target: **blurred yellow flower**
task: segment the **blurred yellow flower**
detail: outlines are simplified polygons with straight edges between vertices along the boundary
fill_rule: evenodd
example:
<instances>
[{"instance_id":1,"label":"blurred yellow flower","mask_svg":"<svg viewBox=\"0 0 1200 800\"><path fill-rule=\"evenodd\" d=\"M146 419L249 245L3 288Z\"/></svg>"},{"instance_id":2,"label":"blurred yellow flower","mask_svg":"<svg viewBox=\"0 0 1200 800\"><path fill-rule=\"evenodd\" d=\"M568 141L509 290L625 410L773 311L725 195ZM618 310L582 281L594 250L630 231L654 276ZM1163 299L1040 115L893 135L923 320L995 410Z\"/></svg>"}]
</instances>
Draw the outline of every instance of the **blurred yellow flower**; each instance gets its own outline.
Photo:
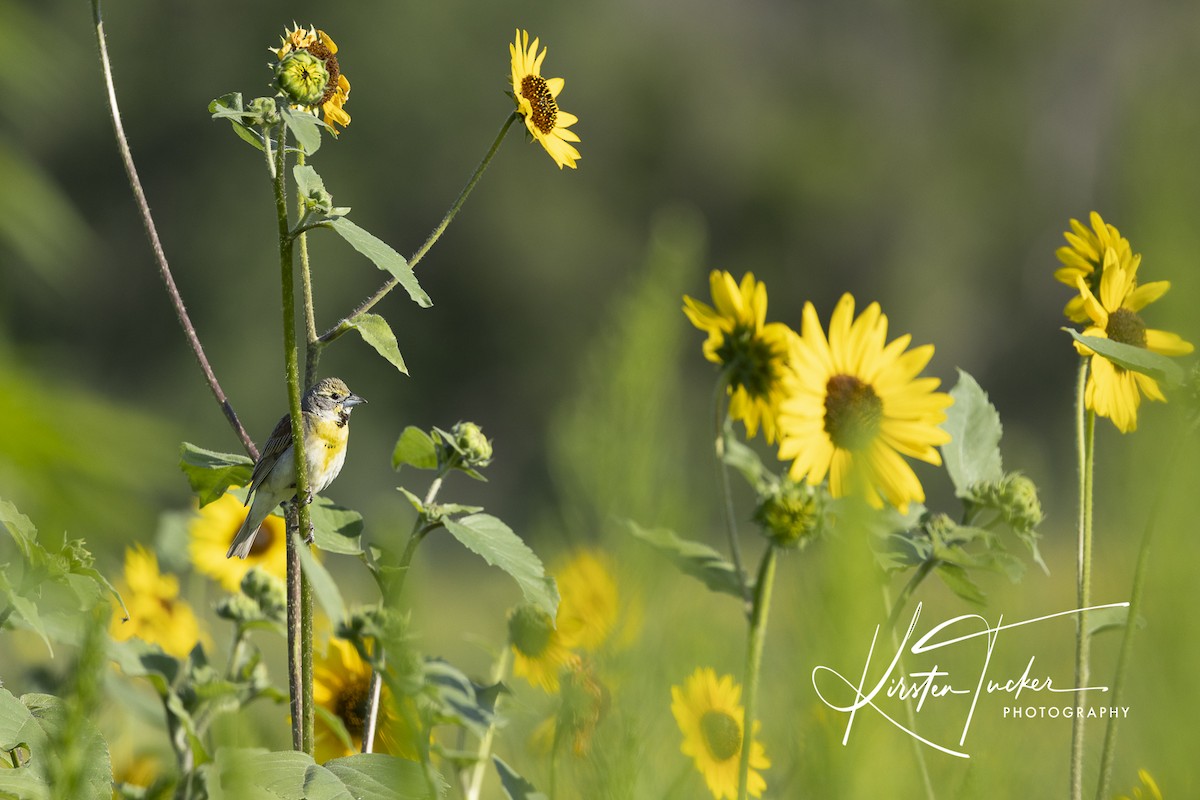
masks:
<instances>
[{"instance_id":1,"label":"blurred yellow flower","mask_svg":"<svg viewBox=\"0 0 1200 800\"><path fill-rule=\"evenodd\" d=\"M828 475L831 496L862 495L873 507L881 507L884 500L906 513L909 502L925 500L924 489L903 455L940 466L942 460L936 447L948 442L950 437L940 426L953 399L947 394L934 391L941 382L935 377L917 377L935 352L931 344L905 351L912 338L906 334L886 344L887 319L875 302L854 319L854 298L846 293L839 301L832 316L827 340L811 302L804 306L801 337L793 337L790 365L784 379L787 395L780 408L780 460L793 459L789 474L793 480L807 479L814 486Z\"/></svg>"},{"instance_id":2,"label":"blurred yellow flower","mask_svg":"<svg viewBox=\"0 0 1200 800\"><path fill-rule=\"evenodd\" d=\"M227 558L226 554L230 544L247 515L248 509L233 494L226 494L219 499L199 509L189 526L189 557L195 569L219 582L228 592L238 592L243 576L255 565L281 580L286 579L286 533L284 520L274 514L266 519L253 543L250 553L245 559Z\"/></svg>"},{"instance_id":3,"label":"blurred yellow flower","mask_svg":"<svg viewBox=\"0 0 1200 800\"><path fill-rule=\"evenodd\" d=\"M372 670L352 644L342 639L330 638L327 644L325 654L313 663L313 701L341 721L352 741L352 747L348 747L321 715L316 715L315 758L318 763L360 752L365 729ZM414 760L418 757L414 738L395 707L390 691L383 683L373 751Z\"/></svg>"},{"instance_id":4,"label":"blurred yellow flower","mask_svg":"<svg viewBox=\"0 0 1200 800\"><path fill-rule=\"evenodd\" d=\"M536 37L530 45L527 31L517 29L515 42L509 45L511 61L512 94L517 105L517 113L523 118L529 134L538 141L561 169L565 166L576 168L576 161L582 157L570 143L580 141L579 136L567 129L578 121L577 117L560 109L556 99L564 86L563 78L545 78L541 76L541 65L548 50L544 48L538 53L539 41Z\"/></svg>"},{"instance_id":5,"label":"blurred yellow flower","mask_svg":"<svg viewBox=\"0 0 1200 800\"><path fill-rule=\"evenodd\" d=\"M746 272L739 286L729 272L714 270L710 274L710 288L714 306L709 306L688 296L684 297L684 312L693 325L709 335L703 345L704 358L723 367L730 397L729 416L744 423L748 437L754 437L760 425L767 443L775 442L779 404L785 395L782 381L789 352L789 341L796 335L783 323L765 323L768 298L765 284L756 281L752 273Z\"/></svg>"},{"instance_id":6,"label":"blurred yellow flower","mask_svg":"<svg viewBox=\"0 0 1200 800\"><path fill-rule=\"evenodd\" d=\"M114 640L123 641L136 637L162 648L164 652L176 658L186 657L203 636L197 619L190 606L179 598L179 582L174 575L164 575L160 573L156 556L139 545L126 549L124 575L116 584L129 612L129 619L124 622L119 608L115 608L110 625L110 634Z\"/></svg>"},{"instance_id":7,"label":"blurred yellow flower","mask_svg":"<svg viewBox=\"0 0 1200 800\"><path fill-rule=\"evenodd\" d=\"M1141 255L1132 253L1129 241L1121 236L1117 228L1104 222L1099 214L1093 210L1090 215L1090 229L1074 218L1070 220L1071 231L1063 233L1068 245L1059 248L1056 252L1057 259L1064 265L1053 274L1057 280L1074 289L1077 285L1077 279L1082 278L1094 293L1097 289L1107 250L1112 249L1117 261L1128 273L1135 276L1141 261ZM1082 296L1077 294L1065 306L1064 313L1072 322L1086 322L1087 317Z\"/></svg>"},{"instance_id":8,"label":"blurred yellow flower","mask_svg":"<svg viewBox=\"0 0 1200 800\"><path fill-rule=\"evenodd\" d=\"M692 758L698 771L702 774L710 792L716 800L734 800L737 796L739 763L744 742L743 730L744 708L740 703L741 687L729 674L718 679L712 668L699 668L680 686L672 686L672 712L684 737L681 747L682 753ZM759 771L771 767L761 743L754 739L750 746L750 767L747 791L752 797L761 797L767 784ZM754 726L754 734L758 732L758 722Z\"/></svg>"},{"instance_id":9,"label":"blurred yellow flower","mask_svg":"<svg viewBox=\"0 0 1200 800\"><path fill-rule=\"evenodd\" d=\"M559 674L566 667L579 665L579 657L573 653L563 639L562 632L554 627L553 622L545 611L535 606L523 603L510 611L508 617L509 641L514 654L513 674L524 678L532 685L537 686L550 693L557 692L559 688Z\"/></svg>"},{"instance_id":10,"label":"blurred yellow flower","mask_svg":"<svg viewBox=\"0 0 1200 800\"><path fill-rule=\"evenodd\" d=\"M557 626L563 643L568 647L592 651L601 647L612 631L617 621L619 600L617 585L602 554L582 550L554 574L561 594L557 617Z\"/></svg>"},{"instance_id":11,"label":"blurred yellow flower","mask_svg":"<svg viewBox=\"0 0 1200 800\"><path fill-rule=\"evenodd\" d=\"M1140 780L1141 786L1133 788L1130 796L1122 795L1118 796L1115 800L1163 800L1163 796L1157 784L1151 775L1145 769L1138 769L1138 775Z\"/></svg>"},{"instance_id":12,"label":"blurred yellow flower","mask_svg":"<svg viewBox=\"0 0 1200 800\"><path fill-rule=\"evenodd\" d=\"M281 47L268 49L282 61L290 54L296 52L307 52L320 61L329 76L323 93L311 103L298 104L303 110L315 112L318 107L323 111L324 120L335 136L339 133L337 126L347 127L351 119L344 107L350 92L350 83L340 69L337 57L338 47L325 32L311 27L306 29L297 26L286 30L281 39Z\"/></svg>"},{"instance_id":13,"label":"blurred yellow flower","mask_svg":"<svg viewBox=\"0 0 1200 800\"><path fill-rule=\"evenodd\" d=\"M1085 313L1092 324L1081 333L1086 336L1093 336L1143 348L1162 355L1177 356L1192 353L1193 345L1176 334L1147 328L1138 311L1163 296L1170 287L1169 281L1159 281L1137 286L1135 272L1122 264L1114 249L1109 247L1105 254L1097 298L1082 277L1075 278ZM1079 343L1074 345L1082 356L1091 356L1088 380L1085 389L1085 406L1108 419L1123 433L1136 430L1138 409L1142 393L1152 401L1165 401L1157 382L1151 377L1124 369Z\"/></svg>"}]
</instances>

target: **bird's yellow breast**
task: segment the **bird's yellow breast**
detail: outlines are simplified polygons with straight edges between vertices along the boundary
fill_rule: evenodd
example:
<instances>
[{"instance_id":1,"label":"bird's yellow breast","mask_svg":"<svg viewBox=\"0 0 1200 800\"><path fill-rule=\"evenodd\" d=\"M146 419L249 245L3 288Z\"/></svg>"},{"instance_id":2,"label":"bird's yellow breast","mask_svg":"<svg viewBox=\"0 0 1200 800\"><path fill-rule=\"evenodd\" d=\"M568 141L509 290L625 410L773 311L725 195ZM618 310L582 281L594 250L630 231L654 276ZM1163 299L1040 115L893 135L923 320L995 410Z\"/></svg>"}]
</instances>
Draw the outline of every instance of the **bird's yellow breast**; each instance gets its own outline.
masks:
<instances>
[{"instance_id":1,"label":"bird's yellow breast","mask_svg":"<svg viewBox=\"0 0 1200 800\"><path fill-rule=\"evenodd\" d=\"M337 476L344 462L348 437L348 425L339 425L336 420L316 419L306 434L306 453L310 474L310 480L316 491L321 491Z\"/></svg>"}]
</instances>

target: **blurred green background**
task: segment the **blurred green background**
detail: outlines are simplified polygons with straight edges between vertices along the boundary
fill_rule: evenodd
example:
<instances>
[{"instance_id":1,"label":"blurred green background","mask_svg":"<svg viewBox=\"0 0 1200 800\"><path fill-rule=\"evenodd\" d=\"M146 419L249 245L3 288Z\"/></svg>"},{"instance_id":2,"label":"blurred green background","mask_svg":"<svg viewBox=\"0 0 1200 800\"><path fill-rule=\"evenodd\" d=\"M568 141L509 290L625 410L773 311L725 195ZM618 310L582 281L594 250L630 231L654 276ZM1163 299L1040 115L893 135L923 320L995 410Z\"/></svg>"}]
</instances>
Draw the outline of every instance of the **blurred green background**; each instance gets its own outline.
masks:
<instances>
[{"instance_id":1,"label":"blurred green background","mask_svg":"<svg viewBox=\"0 0 1200 800\"><path fill-rule=\"evenodd\" d=\"M950 385L962 367L988 390L1005 423L1005 466L1024 470L1042 487L1049 577L1032 570L1021 585L989 584L991 616L1031 617L1073 607L1074 465L1070 425L1076 357L1060 327L1067 290L1050 278L1067 220L1098 209L1144 256L1142 280L1171 279L1173 291L1149 313L1150 323L1196 340L1200 111L1194 76L1200 72L1200 5L1181 3L990 2L512 3L158 3L110 2L105 17L124 123L175 275L218 376L251 435L261 442L285 407L271 190L258 155L206 114L207 101L228 91L267 94L269 52L292 19L329 31L351 85L351 126L312 160L339 204L354 207L353 220L409 254L452 201L510 110L507 44L519 25L550 47L543 73L567 79L560 106L579 117L580 169L560 173L542 150L512 133L459 218L417 271L435 306L423 311L396 292L375 309L391 321L412 376L401 376L350 335L326 351L320 371L340 376L371 403L357 414L348 465L328 495L364 513L369 535L394 542L410 522L388 459L400 430L474 420L493 438L497 455L488 484L456 485L453 499L486 505L547 557L590 541L618 554L629 584L646 598L646 633L626 658L644 668L621 707L644 710L618 732L632 753L653 739L669 765L641 764L630 796L659 797L686 766L668 710L669 689L700 663L738 674L743 634L736 610L621 538L610 519L624 515L720 546L708 443L712 373L679 306L684 292L707 300L708 270L753 271L770 288L770 318L795 325L807 299L825 320L841 292L881 302L895 332L938 347L929 370ZM159 515L191 502L177 465L179 441L235 452L238 445L208 392L167 303L115 151L86 2L0 2L9 68L0 71L0 491L50 535L83 536L114 575L126 542L153 540ZM765 733L773 796L867 797L885 787L919 787L906 742L882 728L847 747L820 738L809 670L857 650L882 612L845 586L836 547L826 544L784 563L769 645ZM1200 693L1189 681L1198 661L1193 508L1185 496L1198 472L1188 451L1160 527L1115 786L1146 765L1172 797L1200 793L1192 734ZM1125 438L1099 424L1097 601L1126 599L1137 541L1177 420L1172 408L1144 408L1139 433ZM979 752L969 764L932 758L935 782L946 796L1045 796L1065 786L1067 724L1000 722L998 705L971 730ZM487 660L463 641L463 630L497 636L513 589L449 543L429 542L413 595L431 647L482 673ZM378 286L382 274L340 242L319 233L312 238L318 318L323 329ZM1071 633L1064 627L1036 640L1055 674L1069 675ZM940 619L964 612L961 601L930 586L926 607ZM922 469L932 507L952 500L945 476ZM1107 675L1117 639L1097 643L1097 675Z\"/></svg>"}]
</instances>

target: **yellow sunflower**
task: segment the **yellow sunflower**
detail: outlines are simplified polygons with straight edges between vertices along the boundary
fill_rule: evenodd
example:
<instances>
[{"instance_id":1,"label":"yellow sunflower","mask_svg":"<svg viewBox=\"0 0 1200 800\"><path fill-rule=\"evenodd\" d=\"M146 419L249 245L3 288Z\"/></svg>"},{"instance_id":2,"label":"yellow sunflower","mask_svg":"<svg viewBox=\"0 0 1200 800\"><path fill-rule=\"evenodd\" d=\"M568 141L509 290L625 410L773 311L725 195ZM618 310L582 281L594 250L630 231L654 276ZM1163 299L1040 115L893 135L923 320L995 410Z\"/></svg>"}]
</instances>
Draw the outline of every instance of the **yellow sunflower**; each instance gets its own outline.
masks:
<instances>
[{"instance_id":1,"label":"yellow sunflower","mask_svg":"<svg viewBox=\"0 0 1200 800\"><path fill-rule=\"evenodd\" d=\"M1145 769L1139 769L1138 774L1141 785L1133 788L1130 796L1122 795L1117 797L1116 800L1163 800L1163 796L1154 778Z\"/></svg>"},{"instance_id":2,"label":"yellow sunflower","mask_svg":"<svg viewBox=\"0 0 1200 800\"><path fill-rule=\"evenodd\" d=\"M189 556L195 569L219 582L228 592L237 592L244 576L252 567L257 566L281 580L286 579L286 537L285 522L281 517L273 515L266 519L254 541L251 551L246 559L226 558L230 543L248 514L248 509L233 494L226 494L219 499L199 509L189 526Z\"/></svg>"},{"instance_id":3,"label":"yellow sunflower","mask_svg":"<svg viewBox=\"0 0 1200 800\"><path fill-rule=\"evenodd\" d=\"M744 708L740 703L741 687L729 674L718 679L712 668L699 668L680 686L672 686L672 712L684 737L681 747L682 753L693 758L696 768L703 776L710 792L716 800L734 800L737 796L739 763L744 742L743 730ZM751 796L760 797L767 786L759 771L771 767L761 743L755 739L751 742L747 791ZM754 734L758 732L758 722L754 726Z\"/></svg>"},{"instance_id":4,"label":"yellow sunflower","mask_svg":"<svg viewBox=\"0 0 1200 800\"><path fill-rule=\"evenodd\" d=\"M1169 281L1159 281L1137 286L1134 272L1122 265L1114 248L1109 248L1106 252L1097 298L1081 276L1076 281L1087 317L1092 324L1081 333L1086 336L1105 338L1146 349L1162 355L1179 356L1193 352L1193 345L1176 334L1147 328L1145 322L1137 312L1162 296L1170 287ZM1076 343L1076 349L1082 356L1091 356L1088 380L1085 389L1085 406L1108 419L1123 433L1136 430L1138 409L1142 393L1152 401L1165 401L1157 382L1151 377L1119 367L1083 345Z\"/></svg>"},{"instance_id":5,"label":"yellow sunflower","mask_svg":"<svg viewBox=\"0 0 1200 800\"><path fill-rule=\"evenodd\" d=\"M156 556L138 544L126 550L123 578L117 582L117 588L128 609L129 619L124 621L119 608L115 608L110 625L110 634L114 640L122 641L135 637L159 646L166 654L183 659L204 636L191 606L179 598L179 581L174 575L164 575L160 573Z\"/></svg>"},{"instance_id":6,"label":"yellow sunflower","mask_svg":"<svg viewBox=\"0 0 1200 800\"><path fill-rule=\"evenodd\" d=\"M711 307L688 296L684 297L684 312L693 325L709 335L702 348L706 359L721 366L725 372L730 396L729 416L744 423L748 437L754 437L760 425L768 443L773 443L776 437L778 408L785 393L782 382L789 351L789 340L795 337L790 328L782 323L765 323L768 298L765 284L756 281L752 273L746 272L739 286L728 272L713 270L710 274L710 288L714 305Z\"/></svg>"},{"instance_id":7,"label":"yellow sunflower","mask_svg":"<svg viewBox=\"0 0 1200 800\"><path fill-rule=\"evenodd\" d=\"M609 568L600 554L582 550L554 574L561 594L557 615L557 626L564 644L586 650L595 650L602 646L614 628L618 614L618 590Z\"/></svg>"},{"instance_id":8,"label":"yellow sunflower","mask_svg":"<svg viewBox=\"0 0 1200 800\"><path fill-rule=\"evenodd\" d=\"M1053 274L1057 280L1072 288L1076 287L1077 279L1082 277L1093 292L1098 288L1099 275L1104 262L1106 251L1112 249L1119 264L1128 272L1135 276L1142 256L1132 252L1129 241L1121 236L1117 228L1104 222L1099 214L1093 210L1090 215L1090 228L1075 219L1070 219L1071 231L1063 232L1068 245L1059 248L1056 252L1057 259L1064 265ZM1087 322L1082 296L1076 295L1065 306L1064 313L1072 322Z\"/></svg>"},{"instance_id":9,"label":"yellow sunflower","mask_svg":"<svg viewBox=\"0 0 1200 800\"><path fill-rule=\"evenodd\" d=\"M508 617L509 641L514 654L513 674L524 678L531 684L551 693L559 691L559 674L564 668L577 666L580 660L564 641L561 631L555 628L549 615L544 610L529 604L521 604L511 610Z\"/></svg>"},{"instance_id":10,"label":"yellow sunflower","mask_svg":"<svg viewBox=\"0 0 1200 800\"><path fill-rule=\"evenodd\" d=\"M351 643L337 638L330 638L324 656L315 661L313 668L313 701L341 720L351 738L353 747L349 748L320 715L316 715L315 756L318 763L360 752L365 729L371 678L371 669ZM395 707L390 691L385 682L382 687L373 751L415 760L418 756L414 738Z\"/></svg>"},{"instance_id":11,"label":"yellow sunflower","mask_svg":"<svg viewBox=\"0 0 1200 800\"><path fill-rule=\"evenodd\" d=\"M344 109L350 90L350 83L341 70L337 57L338 47L326 32L310 27L306 30L296 25L281 37L281 47L267 49L275 53L281 62L290 54L304 52L314 57L320 64L326 77L323 90L318 97L290 98L305 100L296 104L304 110L315 113L318 108L323 112L324 121L335 136L339 133L337 126L347 127L352 119ZM312 80L312 74L309 69L303 69L304 81Z\"/></svg>"},{"instance_id":12,"label":"yellow sunflower","mask_svg":"<svg viewBox=\"0 0 1200 800\"><path fill-rule=\"evenodd\" d=\"M569 142L580 142L579 136L567 129L578 121L577 117L560 109L556 99L565 84L563 78L543 78L540 72L547 48L538 53L539 41L536 37L530 45L528 32L517 29L515 42L509 45L511 60L512 93L517 106L517 113L523 117L527 130L534 139L539 141L561 170L565 165L576 169L576 162L582 156Z\"/></svg>"},{"instance_id":13,"label":"yellow sunflower","mask_svg":"<svg viewBox=\"0 0 1200 800\"><path fill-rule=\"evenodd\" d=\"M853 296L844 294L832 314L827 340L811 302L804 306L801 336L792 338L791 363L784 380L787 392L779 413L780 440L779 459L793 461L789 477L817 485L828 475L830 493L834 498L857 493L875 507L881 507L884 500L906 513L909 502L924 500L924 489L903 455L940 466L941 460L937 447L949 441L949 434L939 427L953 398L935 390L941 382L935 377L917 377L935 352L931 344L905 351L912 338L906 334L886 344L887 318L874 302L855 320Z\"/></svg>"}]
</instances>

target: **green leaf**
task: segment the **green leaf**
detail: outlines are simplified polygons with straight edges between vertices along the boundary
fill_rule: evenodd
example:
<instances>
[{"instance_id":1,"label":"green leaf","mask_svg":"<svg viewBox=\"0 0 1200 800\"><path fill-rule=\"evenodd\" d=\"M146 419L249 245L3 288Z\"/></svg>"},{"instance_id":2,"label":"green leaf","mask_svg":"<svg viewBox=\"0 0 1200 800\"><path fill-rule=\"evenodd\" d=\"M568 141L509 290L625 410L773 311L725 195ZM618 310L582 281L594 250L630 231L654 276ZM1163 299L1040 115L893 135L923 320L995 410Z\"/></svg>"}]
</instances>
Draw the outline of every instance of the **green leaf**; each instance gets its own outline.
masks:
<instances>
[{"instance_id":1,"label":"green leaf","mask_svg":"<svg viewBox=\"0 0 1200 800\"><path fill-rule=\"evenodd\" d=\"M30 769L0 769L0 797L4 800L47 800L51 797L50 788L44 777Z\"/></svg>"},{"instance_id":2,"label":"green leaf","mask_svg":"<svg viewBox=\"0 0 1200 800\"><path fill-rule=\"evenodd\" d=\"M305 546L299 546L298 551L303 572L309 579L313 592L329 620L336 624L344 619L346 615L344 602L336 583L328 571L314 556L309 548Z\"/></svg>"},{"instance_id":3,"label":"green leaf","mask_svg":"<svg viewBox=\"0 0 1200 800\"><path fill-rule=\"evenodd\" d=\"M419 469L438 469L438 449L436 444L426 432L414 426L408 426L402 433L395 446L392 457L392 465L394 470L405 464L413 466Z\"/></svg>"},{"instance_id":4,"label":"green leaf","mask_svg":"<svg viewBox=\"0 0 1200 800\"><path fill-rule=\"evenodd\" d=\"M324 766L344 784L356 800L428 800L430 796L421 764L392 756L374 753L354 755L325 762ZM430 767L439 797L449 789L448 784Z\"/></svg>"},{"instance_id":5,"label":"green leaf","mask_svg":"<svg viewBox=\"0 0 1200 800\"><path fill-rule=\"evenodd\" d=\"M778 480L764 466L760 457L754 450L737 438L733 431L731 419L727 417L724 430L724 463L738 470L749 484L757 490L765 483L769 485Z\"/></svg>"},{"instance_id":6,"label":"green leaf","mask_svg":"<svg viewBox=\"0 0 1200 800\"><path fill-rule=\"evenodd\" d=\"M361 313L346 321L347 326L358 331L364 341L372 347L403 374L408 374L403 358L399 350L396 338L386 320L379 315L368 313Z\"/></svg>"},{"instance_id":7,"label":"green leaf","mask_svg":"<svg viewBox=\"0 0 1200 800\"><path fill-rule=\"evenodd\" d=\"M317 547L323 551L347 555L359 555L362 551L363 517L357 512L338 505L324 497L318 496L310 507L310 518L314 528L314 541Z\"/></svg>"},{"instance_id":8,"label":"green leaf","mask_svg":"<svg viewBox=\"0 0 1200 800\"><path fill-rule=\"evenodd\" d=\"M986 603L985 596L976 584L972 581L963 568L949 563L940 563L935 570L946 586L961 598L975 604L982 605Z\"/></svg>"},{"instance_id":9,"label":"green leaf","mask_svg":"<svg viewBox=\"0 0 1200 800\"><path fill-rule=\"evenodd\" d=\"M493 756L493 761L500 777L502 786L510 800L549 800L547 795L538 791L534 785L514 771L499 756Z\"/></svg>"},{"instance_id":10,"label":"green leaf","mask_svg":"<svg viewBox=\"0 0 1200 800\"><path fill-rule=\"evenodd\" d=\"M27 707L6 689L0 686L0 751L11 751L21 744L29 744L31 735L37 735L29 730L29 726L34 724L32 715Z\"/></svg>"},{"instance_id":11,"label":"green leaf","mask_svg":"<svg viewBox=\"0 0 1200 800\"><path fill-rule=\"evenodd\" d=\"M282 117L286 126L305 153L311 155L317 152L321 144L321 124L313 114L307 112L295 110L285 106L281 109Z\"/></svg>"},{"instance_id":12,"label":"green leaf","mask_svg":"<svg viewBox=\"0 0 1200 800\"><path fill-rule=\"evenodd\" d=\"M329 226L357 251L368 258L380 269L391 274L406 290L412 300L422 307L431 307L432 301L420 286L411 268L403 257L384 242L344 217L330 220Z\"/></svg>"},{"instance_id":13,"label":"green leaf","mask_svg":"<svg viewBox=\"0 0 1200 800\"><path fill-rule=\"evenodd\" d=\"M1072 329L1063 327L1074 340L1096 352L1119 367L1148 376L1171 387L1179 386L1183 380L1183 370L1168 357L1137 346L1121 343L1102 337L1084 336Z\"/></svg>"},{"instance_id":14,"label":"green leaf","mask_svg":"<svg viewBox=\"0 0 1200 800\"><path fill-rule=\"evenodd\" d=\"M227 746L216 749L215 769L217 785L222 790L220 794L213 793L214 797L227 796L231 798L263 798L267 800L305 800L304 783L308 768L314 764L313 757L302 752L294 751L271 752L260 748L236 748Z\"/></svg>"},{"instance_id":15,"label":"green leaf","mask_svg":"<svg viewBox=\"0 0 1200 800\"><path fill-rule=\"evenodd\" d=\"M187 477L192 490L202 507L220 498L230 486L241 486L250 483L254 463L251 459L243 455L214 452L185 442L181 446L181 456L180 467Z\"/></svg>"},{"instance_id":16,"label":"green leaf","mask_svg":"<svg viewBox=\"0 0 1200 800\"><path fill-rule=\"evenodd\" d=\"M431 658L424 663L424 673L425 683L433 689L440 707L439 711L443 721L467 727L478 736L483 736L494 722L494 716L490 709L484 707L477 697L474 684L459 670L443 659Z\"/></svg>"},{"instance_id":17,"label":"green leaf","mask_svg":"<svg viewBox=\"0 0 1200 800\"><path fill-rule=\"evenodd\" d=\"M26 560L31 560L32 554L35 547L41 548L37 543L37 530L29 518L20 512L11 502L0 499L0 521L6 528Z\"/></svg>"},{"instance_id":18,"label":"green leaf","mask_svg":"<svg viewBox=\"0 0 1200 800\"><path fill-rule=\"evenodd\" d=\"M38 753L31 746L31 761L40 763L47 776L72 777L75 789L87 789L87 793L79 796L97 798L111 797L112 771L108 745L93 721L70 712L62 700L49 694L24 694L20 700L30 712L33 722L25 731L39 730L45 740ZM63 758L72 756L80 761L73 764L64 763Z\"/></svg>"},{"instance_id":19,"label":"green leaf","mask_svg":"<svg viewBox=\"0 0 1200 800\"><path fill-rule=\"evenodd\" d=\"M310 195L317 191L326 191L323 180L311 165L297 165L293 166L293 177L295 181L297 193L302 197Z\"/></svg>"},{"instance_id":20,"label":"green leaf","mask_svg":"<svg viewBox=\"0 0 1200 800\"><path fill-rule=\"evenodd\" d=\"M965 371L959 369L959 381L949 393L955 399L941 428L951 434L951 441L941 448L947 470L955 487L957 497L966 497L971 486L984 481L999 481L1004 477L999 447L1002 431L999 415L978 383Z\"/></svg>"},{"instance_id":21,"label":"green leaf","mask_svg":"<svg viewBox=\"0 0 1200 800\"><path fill-rule=\"evenodd\" d=\"M446 529L468 549L483 557L490 565L499 567L517 581L526 600L547 612L551 619L555 619L559 597L553 578L546 576L542 562L506 524L497 518L486 514L475 514L456 520L447 519L442 522Z\"/></svg>"},{"instance_id":22,"label":"green leaf","mask_svg":"<svg viewBox=\"0 0 1200 800\"><path fill-rule=\"evenodd\" d=\"M683 572L702 581L710 590L728 594L739 599L744 599L743 588L735 567L719 553L707 545L678 537L674 532L667 529L645 529L631 521L624 521L633 536L650 545L668 558Z\"/></svg>"},{"instance_id":23,"label":"green leaf","mask_svg":"<svg viewBox=\"0 0 1200 800\"><path fill-rule=\"evenodd\" d=\"M1129 606L1108 608L1087 612L1087 624L1090 635L1094 635L1111 630L1123 630L1127 624L1130 609ZM1136 619L1135 625L1140 629L1146 627L1147 622L1140 614Z\"/></svg>"},{"instance_id":24,"label":"green leaf","mask_svg":"<svg viewBox=\"0 0 1200 800\"><path fill-rule=\"evenodd\" d=\"M243 102L241 94L236 92L224 95L214 100L209 104L208 109L214 119L224 118L229 120L235 133L242 139L260 151L264 150L263 140L258 132L244 124L241 119L248 115L243 111Z\"/></svg>"},{"instance_id":25,"label":"green leaf","mask_svg":"<svg viewBox=\"0 0 1200 800\"><path fill-rule=\"evenodd\" d=\"M427 515L427 510L422 499L412 492L403 487L397 487L397 490L403 494L417 512L418 514L423 516Z\"/></svg>"},{"instance_id":26,"label":"green leaf","mask_svg":"<svg viewBox=\"0 0 1200 800\"><path fill-rule=\"evenodd\" d=\"M341 780L323 766L314 763L306 769L302 788L305 800L356 800Z\"/></svg>"}]
</instances>

